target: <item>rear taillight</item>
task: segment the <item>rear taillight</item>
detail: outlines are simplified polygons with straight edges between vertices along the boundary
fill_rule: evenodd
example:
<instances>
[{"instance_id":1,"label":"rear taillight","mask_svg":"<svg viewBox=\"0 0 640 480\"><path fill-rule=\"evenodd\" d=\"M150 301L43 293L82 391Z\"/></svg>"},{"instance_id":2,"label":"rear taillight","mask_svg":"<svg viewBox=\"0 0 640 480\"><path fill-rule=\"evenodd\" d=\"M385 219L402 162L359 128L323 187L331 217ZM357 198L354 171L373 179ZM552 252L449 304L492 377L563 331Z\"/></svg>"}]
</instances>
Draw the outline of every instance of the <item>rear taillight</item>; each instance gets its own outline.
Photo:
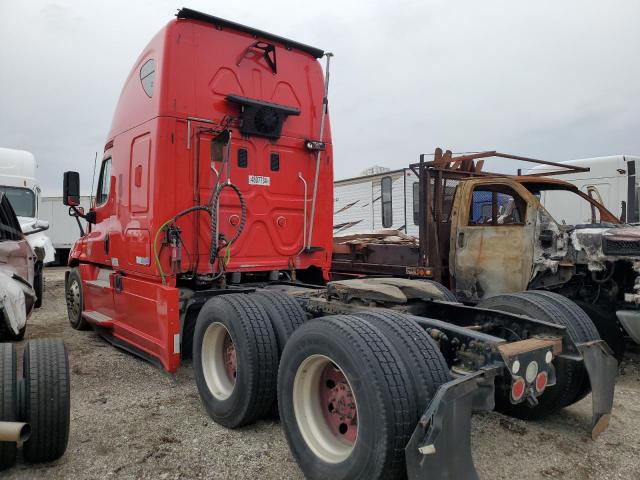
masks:
<instances>
[{"instance_id":1,"label":"rear taillight","mask_svg":"<svg viewBox=\"0 0 640 480\"><path fill-rule=\"evenodd\" d=\"M516 377L512 383L511 392L512 400L516 402L520 401L524 395L526 389L526 385L524 379L520 377Z\"/></svg>"},{"instance_id":2,"label":"rear taillight","mask_svg":"<svg viewBox=\"0 0 640 480\"><path fill-rule=\"evenodd\" d=\"M536 390L538 393L542 393L546 387L548 382L548 377L547 373L544 371L538 374L536 378L535 386Z\"/></svg>"}]
</instances>

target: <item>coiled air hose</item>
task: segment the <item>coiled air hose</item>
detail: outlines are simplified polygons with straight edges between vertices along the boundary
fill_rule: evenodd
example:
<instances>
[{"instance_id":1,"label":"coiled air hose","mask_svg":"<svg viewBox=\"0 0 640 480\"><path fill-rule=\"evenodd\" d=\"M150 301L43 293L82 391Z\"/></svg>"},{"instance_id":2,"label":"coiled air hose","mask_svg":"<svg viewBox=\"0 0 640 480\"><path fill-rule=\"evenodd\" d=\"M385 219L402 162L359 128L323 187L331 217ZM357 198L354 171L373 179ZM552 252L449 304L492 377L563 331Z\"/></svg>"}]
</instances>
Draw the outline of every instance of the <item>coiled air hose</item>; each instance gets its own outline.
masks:
<instances>
[{"instance_id":1,"label":"coiled air hose","mask_svg":"<svg viewBox=\"0 0 640 480\"><path fill-rule=\"evenodd\" d=\"M160 234L166 227L175 222L179 218L193 211L203 210L209 213L213 217L212 213L211 208L207 206L198 205L186 209L180 212L170 219L165 222L160 226L156 232L153 243L153 247L154 257L158 270L160 274L163 285L167 284L166 283L166 276L162 268L157 248L157 244L158 238Z\"/></svg>"},{"instance_id":2,"label":"coiled air hose","mask_svg":"<svg viewBox=\"0 0 640 480\"><path fill-rule=\"evenodd\" d=\"M244 227L246 220L246 204L242 195L237 186L227 181L226 183L219 185L214 194L209 208L212 214L211 237L210 264L213 264L218 256L219 246L218 230L219 212L218 206L221 193L227 187L232 189L236 194L240 202L241 210L241 214L240 221L236 230L231 238L226 242L229 247L240 235ZM221 269L225 267L222 265Z\"/></svg>"}]
</instances>

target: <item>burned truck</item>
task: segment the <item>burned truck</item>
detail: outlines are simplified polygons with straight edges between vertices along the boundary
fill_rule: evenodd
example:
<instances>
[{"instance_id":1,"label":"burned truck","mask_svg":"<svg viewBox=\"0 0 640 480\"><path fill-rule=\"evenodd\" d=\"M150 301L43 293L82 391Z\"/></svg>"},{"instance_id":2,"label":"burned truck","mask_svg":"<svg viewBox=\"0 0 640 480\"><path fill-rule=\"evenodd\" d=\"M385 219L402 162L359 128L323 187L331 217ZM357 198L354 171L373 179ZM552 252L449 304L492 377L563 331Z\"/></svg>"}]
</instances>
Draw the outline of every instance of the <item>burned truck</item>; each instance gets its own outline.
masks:
<instances>
[{"instance_id":1,"label":"burned truck","mask_svg":"<svg viewBox=\"0 0 640 480\"><path fill-rule=\"evenodd\" d=\"M550 175L585 171L585 168L491 151L459 156L437 149L432 161L426 161L426 155L421 155L420 162L410 167L418 177L420 195L419 238L412 242L380 241L370 235L353 236L335 241L332 269L336 277L364 274L390 274L414 278L431 278L449 287L460 302L491 306L490 296L532 290L539 292L555 292L576 302L589 316L618 359L622 359L626 335L640 343L640 227L623 223L597 201L599 194L595 185L583 192L573 185ZM492 157L502 158L556 167L554 172L521 175L507 175L483 171L484 160ZM567 224L562 213L568 211L579 212L580 224Z\"/></svg>"}]
</instances>

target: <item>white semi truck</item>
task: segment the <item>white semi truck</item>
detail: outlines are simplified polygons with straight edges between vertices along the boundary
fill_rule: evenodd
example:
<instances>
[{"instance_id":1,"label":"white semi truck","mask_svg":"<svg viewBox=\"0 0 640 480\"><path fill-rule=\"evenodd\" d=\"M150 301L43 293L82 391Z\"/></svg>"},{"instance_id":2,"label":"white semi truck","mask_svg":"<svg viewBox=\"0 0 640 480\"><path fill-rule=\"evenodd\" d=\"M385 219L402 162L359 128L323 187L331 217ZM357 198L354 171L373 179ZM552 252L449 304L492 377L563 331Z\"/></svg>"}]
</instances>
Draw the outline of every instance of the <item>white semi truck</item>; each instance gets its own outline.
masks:
<instances>
[{"instance_id":1,"label":"white semi truck","mask_svg":"<svg viewBox=\"0 0 640 480\"><path fill-rule=\"evenodd\" d=\"M39 218L39 202L41 190L36 179L36 162L34 156L29 152L22 150L0 148L0 190L10 202L15 212L23 232L26 236L31 247L37 256L36 271L33 288L35 289L38 298L36 307L40 305L42 301L43 282L42 277L42 266L55 261L55 250L49 237L44 233L49 227L49 223Z\"/></svg>"},{"instance_id":2,"label":"white semi truck","mask_svg":"<svg viewBox=\"0 0 640 480\"><path fill-rule=\"evenodd\" d=\"M66 265L69 252L74 243L80 236L77 223L79 220L82 226L86 231L86 222L74 216L69 216L69 208L63 204L62 193L52 194L45 192L40 199L39 213L39 217L49 223L49 229L47 233L52 243L55 250L56 264L62 265ZM85 211L89 211L91 200L90 195L82 195L80 198L80 205Z\"/></svg>"}]
</instances>

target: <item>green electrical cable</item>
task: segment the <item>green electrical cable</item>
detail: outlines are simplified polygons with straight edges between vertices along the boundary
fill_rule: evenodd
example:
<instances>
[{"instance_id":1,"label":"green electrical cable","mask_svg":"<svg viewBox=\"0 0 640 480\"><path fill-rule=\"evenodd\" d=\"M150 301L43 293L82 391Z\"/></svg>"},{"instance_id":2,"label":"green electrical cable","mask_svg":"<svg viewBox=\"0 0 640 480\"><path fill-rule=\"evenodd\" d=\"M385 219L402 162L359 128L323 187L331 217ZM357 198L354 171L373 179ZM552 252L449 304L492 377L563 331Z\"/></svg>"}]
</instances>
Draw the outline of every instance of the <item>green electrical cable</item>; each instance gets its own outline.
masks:
<instances>
[{"instance_id":1,"label":"green electrical cable","mask_svg":"<svg viewBox=\"0 0 640 480\"><path fill-rule=\"evenodd\" d=\"M162 230L166 228L167 225L174 221L174 217L164 223L157 231L154 238L153 247L154 255L157 267L159 271L162 281L163 285L166 285L166 277L163 271L157 249L157 244L158 238Z\"/></svg>"}]
</instances>

